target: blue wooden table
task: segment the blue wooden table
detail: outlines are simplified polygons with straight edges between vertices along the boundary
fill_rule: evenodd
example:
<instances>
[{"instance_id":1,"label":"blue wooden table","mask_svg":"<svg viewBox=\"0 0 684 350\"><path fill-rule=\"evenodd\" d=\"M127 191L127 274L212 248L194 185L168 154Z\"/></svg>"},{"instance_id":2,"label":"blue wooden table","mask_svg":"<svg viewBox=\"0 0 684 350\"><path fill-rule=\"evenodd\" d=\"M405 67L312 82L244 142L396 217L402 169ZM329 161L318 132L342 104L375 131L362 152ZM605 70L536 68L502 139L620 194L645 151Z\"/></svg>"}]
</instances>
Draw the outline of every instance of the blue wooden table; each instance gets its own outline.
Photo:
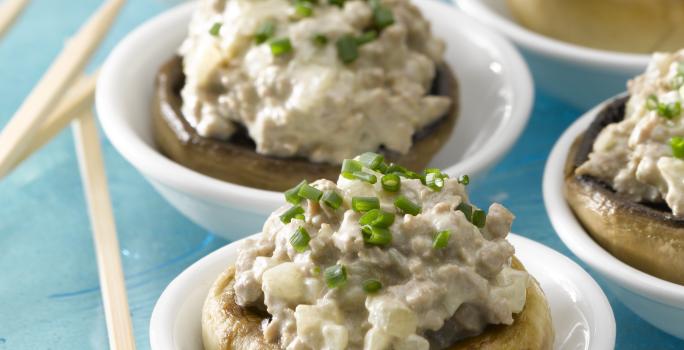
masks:
<instances>
[{"instance_id":1,"label":"blue wooden table","mask_svg":"<svg viewBox=\"0 0 684 350\"><path fill-rule=\"evenodd\" d=\"M70 130L65 130L57 138L0 183L0 349L107 349L106 331L88 220ZM164 288L178 273L198 259L226 243L190 222L168 205L136 171L119 156L109 143L105 142L104 151L117 222L136 338L140 349L149 349L148 324L154 303ZM581 112L537 91L537 98L530 124L521 139L504 160L489 174L474 181L471 190L474 202L485 207L492 201L501 201L517 215L514 231L543 243L575 259L556 236L545 213L541 192L542 171L550 148L561 133ZM59 51L63 42L99 6L97 0L34 0L17 24L0 43L0 127L4 126ZM607 292L617 319L618 349L684 349L684 342L661 332L640 319ZM102 63L107 53L126 33L146 19L173 5L171 0L131 0L124 10L113 31L93 61L92 68Z\"/></svg>"}]
</instances>

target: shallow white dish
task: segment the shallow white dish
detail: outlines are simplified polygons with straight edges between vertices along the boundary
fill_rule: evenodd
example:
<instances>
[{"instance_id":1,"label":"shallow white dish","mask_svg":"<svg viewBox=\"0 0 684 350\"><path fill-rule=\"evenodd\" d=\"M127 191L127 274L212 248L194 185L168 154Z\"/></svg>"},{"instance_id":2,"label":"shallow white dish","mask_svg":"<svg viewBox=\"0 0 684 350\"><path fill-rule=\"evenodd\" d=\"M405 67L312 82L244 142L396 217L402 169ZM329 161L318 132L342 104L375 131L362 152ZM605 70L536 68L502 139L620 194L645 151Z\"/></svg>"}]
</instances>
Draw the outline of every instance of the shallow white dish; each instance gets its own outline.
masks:
<instances>
[{"instance_id":1,"label":"shallow white dish","mask_svg":"<svg viewBox=\"0 0 684 350\"><path fill-rule=\"evenodd\" d=\"M508 37L521 49L531 68L536 84L549 93L584 110L588 109L607 98L624 90L626 81L644 71L650 59L650 55L624 53L594 49L568 43L539 34L518 24L509 11L505 0L454 0L463 11L492 27Z\"/></svg>"},{"instance_id":2,"label":"shallow white dish","mask_svg":"<svg viewBox=\"0 0 684 350\"><path fill-rule=\"evenodd\" d=\"M609 287L624 304L641 317L656 327L672 335L684 339L684 286L663 280L638 270L620 261L595 242L578 221L564 198L564 165L571 145L578 136L583 133L601 110L610 101L606 101L585 114L566 130L554 147L546 164L543 181L543 193L545 205L555 231L570 250L582 260L603 276Z\"/></svg>"},{"instance_id":3,"label":"shallow white dish","mask_svg":"<svg viewBox=\"0 0 684 350\"><path fill-rule=\"evenodd\" d=\"M153 88L156 74L160 66L173 56L186 34L187 24L196 3L187 3L170 10L150 20L127 36L113 51L103 66L97 88L97 111L105 133L118 151L151 182L154 187L176 208L195 222L216 234L231 240L241 238L243 232L260 231L262 222L272 210L283 204L282 194L232 184L206 176L175 163L158 152L154 145L151 119ZM446 59L459 81L460 97L460 116L449 142L436 156L432 164L453 175L481 173L491 167L510 149L526 125L532 105L533 91L530 73L521 56L508 41L450 6L433 0L421 0L416 3L433 24L434 32L447 41Z\"/></svg>"},{"instance_id":4,"label":"shallow white dish","mask_svg":"<svg viewBox=\"0 0 684 350\"><path fill-rule=\"evenodd\" d=\"M527 269L539 282L550 304L556 337L554 349L571 349L602 350L614 348L616 333L614 315L606 297L596 282L578 265L554 250L526 238L512 234L508 237L516 249L516 256L520 259ZM216 251L195 263L173 280L161 295L154 308L150 324L150 341L152 350L169 350L173 349L202 350L200 317L202 305L210 287L219 274L235 261L241 242L235 242Z\"/></svg>"}]
</instances>

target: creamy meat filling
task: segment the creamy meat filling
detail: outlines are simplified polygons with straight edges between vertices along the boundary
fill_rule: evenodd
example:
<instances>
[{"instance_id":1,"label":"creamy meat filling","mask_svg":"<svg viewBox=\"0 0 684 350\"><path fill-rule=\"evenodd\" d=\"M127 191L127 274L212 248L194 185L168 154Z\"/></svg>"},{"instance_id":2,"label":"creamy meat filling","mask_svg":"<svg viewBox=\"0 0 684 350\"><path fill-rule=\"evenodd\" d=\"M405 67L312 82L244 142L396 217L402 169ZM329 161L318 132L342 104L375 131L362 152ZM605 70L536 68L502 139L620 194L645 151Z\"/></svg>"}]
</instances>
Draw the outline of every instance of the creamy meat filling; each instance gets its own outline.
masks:
<instances>
[{"instance_id":1,"label":"creamy meat filling","mask_svg":"<svg viewBox=\"0 0 684 350\"><path fill-rule=\"evenodd\" d=\"M580 175L590 175L611 184L614 190L637 202L666 203L676 216L684 217L684 140L684 120L682 116L682 102L684 98L684 50L673 54L658 53L654 55L645 73L630 81L628 85L630 96L623 121L606 126L597 137L588 160L575 171Z\"/></svg>"},{"instance_id":2,"label":"creamy meat filling","mask_svg":"<svg viewBox=\"0 0 684 350\"><path fill-rule=\"evenodd\" d=\"M410 149L414 133L437 120L447 112L451 102L447 97L430 95L429 91L444 52L444 42L432 36L429 24L408 0L337 1L279 0L203 0L191 21L188 36L179 51L183 58L186 83L182 90L183 114L201 136L228 140L238 130L244 128L255 143L257 152L265 155L285 157L301 156L316 162L338 163L357 154L382 147L403 154Z\"/></svg>"},{"instance_id":3,"label":"creamy meat filling","mask_svg":"<svg viewBox=\"0 0 684 350\"><path fill-rule=\"evenodd\" d=\"M412 349L445 348L459 339L481 333L489 324L511 324L515 313L521 312L525 304L528 273L510 268L514 249L506 239L514 216L500 204L493 204L486 213L470 204L462 180L452 179L435 170L429 170L423 181L409 171L397 177L381 163L348 161L342 167L346 170L336 183L326 180L301 185L285 194L291 203L274 212L266 222L260 236L245 243L237 260L235 290L237 303L242 306L264 306L272 318L264 323L264 336L269 341L278 343L285 349ZM356 160L368 160L367 156Z\"/></svg>"}]
</instances>

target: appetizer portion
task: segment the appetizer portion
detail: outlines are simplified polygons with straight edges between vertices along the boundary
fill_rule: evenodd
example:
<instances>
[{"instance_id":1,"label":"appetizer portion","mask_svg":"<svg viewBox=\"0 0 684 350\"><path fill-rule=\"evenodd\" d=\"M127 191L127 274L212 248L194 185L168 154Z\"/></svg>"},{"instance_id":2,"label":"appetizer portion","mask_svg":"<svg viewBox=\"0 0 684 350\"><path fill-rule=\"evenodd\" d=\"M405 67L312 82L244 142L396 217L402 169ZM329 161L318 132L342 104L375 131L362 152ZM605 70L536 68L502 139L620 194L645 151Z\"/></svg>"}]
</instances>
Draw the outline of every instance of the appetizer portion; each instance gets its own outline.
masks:
<instances>
[{"instance_id":1,"label":"appetizer portion","mask_svg":"<svg viewBox=\"0 0 684 350\"><path fill-rule=\"evenodd\" d=\"M550 349L554 340L549 310L543 292L514 257L514 248L505 240L515 216L499 204L490 205L488 213L469 203L465 188L469 178L451 179L436 168L419 174L393 164L387 165L380 154L366 153L354 159L345 160L337 183L323 179L311 183L303 182L284 193L288 204L271 214L260 235L244 244L236 262L213 285L205 302L202 319L203 341L206 349L463 349L467 348L510 349Z\"/></svg>"},{"instance_id":2,"label":"appetizer portion","mask_svg":"<svg viewBox=\"0 0 684 350\"><path fill-rule=\"evenodd\" d=\"M201 2L190 23L189 34L179 50L182 61L174 59L160 71L155 107L157 142L168 156L192 168L226 180L263 188L273 182L278 190L293 186L292 179L330 177L343 159L368 151L377 151L413 166L424 166L448 138L455 116L455 85L449 69L443 64L444 42L432 35L429 23L409 0L344 1L282 0L206 0ZM251 184L255 176L240 176L240 170L246 162L250 172L270 178L274 166L294 175Z\"/></svg>"},{"instance_id":3,"label":"appetizer portion","mask_svg":"<svg viewBox=\"0 0 684 350\"><path fill-rule=\"evenodd\" d=\"M673 54L655 54L645 73L628 83L629 97L617 100L602 111L589 129L575 145L568 160L566 184L566 195L574 211L596 240L620 259L646 272L684 285L684 121L682 117L682 101L684 97L684 50Z\"/></svg>"},{"instance_id":4,"label":"appetizer portion","mask_svg":"<svg viewBox=\"0 0 684 350\"><path fill-rule=\"evenodd\" d=\"M600 49L634 53L650 53L658 51L672 51L682 47L684 40L684 3L678 0L511 0L507 0L510 10L517 21L528 28L541 34L579 45Z\"/></svg>"}]
</instances>

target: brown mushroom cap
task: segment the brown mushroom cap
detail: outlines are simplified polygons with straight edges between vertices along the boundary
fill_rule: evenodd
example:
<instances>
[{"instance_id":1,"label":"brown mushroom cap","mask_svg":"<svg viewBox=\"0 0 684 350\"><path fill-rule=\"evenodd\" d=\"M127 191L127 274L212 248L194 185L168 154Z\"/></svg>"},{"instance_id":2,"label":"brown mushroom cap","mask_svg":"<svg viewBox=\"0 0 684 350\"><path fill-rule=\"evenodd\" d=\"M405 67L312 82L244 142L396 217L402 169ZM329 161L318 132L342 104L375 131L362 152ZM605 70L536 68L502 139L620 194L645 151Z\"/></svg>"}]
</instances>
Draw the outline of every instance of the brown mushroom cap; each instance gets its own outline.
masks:
<instances>
[{"instance_id":1,"label":"brown mushroom cap","mask_svg":"<svg viewBox=\"0 0 684 350\"><path fill-rule=\"evenodd\" d=\"M183 116L181 111L182 101L180 94L185 79L182 70L182 61L180 57L174 57L161 68L158 74L153 105L153 125L155 140L162 153L180 164L206 175L236 184L273 191L283 191L294 186L302 180L313 181L322 178L336 181L339 174L340 166L322 163L314 163L302 158L282 158L265 156L257 153L253 143L245 134L233 136L229 142L201 137ZM447 66L443 66L438 69L438 73L433 85L433 93L453 98L452 106L445 116L414 135L414 144L408 153L404 155L381 151L389 161L401 164L412 169L423 169L449 139L458 114L457 100L458 96L457 83Z\"/></svg>"},{"instance_id":2,"label":"brown mushroom cap","mask_svg":"<svg viewBox=\"0 0 684 350\"><path fill-rule=\"evenodd\" d=\"M235 275L235 268L231 265L216 281L211 288L204 305L202 316L202 331L205 350L243 350L254 349L277 350L281 348L278 344L269 343L264 340L261 324L269 316L257 310L242 308L235 303L233 286ZM484 349L492 350L527 349L551 349L553 345L554 333L549 307L542 290L534 279L530 278L526 292L526 303L523 311L515 315L513 324L509 326L503 325L494 325L487 328L484 333L458 342L446 350ZM514 257L512 265L515 269L524 270L523 265Z\"/></svg>"},{"instance_id":3,"label":"brown mushroom cap","mask_svg":"<svg viewBox=\"0 0 684 350\"><path fill-rule=\"evenodd\" d=\"M614 191L610 185L592 176L579 176L575 174L575 169L587 160L597 136L606 125L621 121L624 117L627 97L616 100L599 113L588 129L573 144L566 161L565 172L565 197L578 219L596 241L605 249L622 261L640 270L660 278L679 284L684 284L684 218L675 217L665 204L635 202Z\"/></svg>"}]
</instances>

